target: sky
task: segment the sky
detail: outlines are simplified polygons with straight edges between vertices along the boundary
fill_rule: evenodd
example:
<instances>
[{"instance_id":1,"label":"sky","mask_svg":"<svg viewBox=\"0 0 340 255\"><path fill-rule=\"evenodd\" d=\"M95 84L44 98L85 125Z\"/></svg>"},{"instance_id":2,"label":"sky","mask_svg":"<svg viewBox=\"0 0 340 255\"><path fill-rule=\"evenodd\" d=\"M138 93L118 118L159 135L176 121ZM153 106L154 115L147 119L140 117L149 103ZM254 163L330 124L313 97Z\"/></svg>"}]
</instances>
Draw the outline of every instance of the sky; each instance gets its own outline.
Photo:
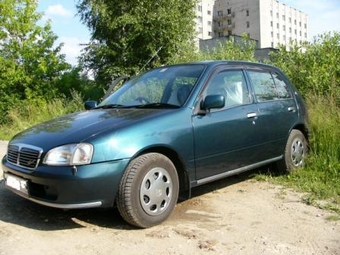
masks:
<instances>
[{"instance_id":1,"label":"sky","mask_svg":"<svg viewBox=\"0 0 340 255\"><path fill-rule=\"evenodd\" d=\"M63 43L62 53L66 55L66 61L73 65L77 65L77 58L80 54L81 49L80 45L89 42L90 33L86 26L80 22L80 18L77 14L76 5L77 0L39 0L38 5L38 11L44 13L43 20L44 21L50 20L51 22L53 32L59 37L57 43ZM317 35L330 31L336 31L340 32L340 0L280 0L278 1L297 9L307 14L308 16L308 32L310 42Z\"/></svg>"}]
</instances>

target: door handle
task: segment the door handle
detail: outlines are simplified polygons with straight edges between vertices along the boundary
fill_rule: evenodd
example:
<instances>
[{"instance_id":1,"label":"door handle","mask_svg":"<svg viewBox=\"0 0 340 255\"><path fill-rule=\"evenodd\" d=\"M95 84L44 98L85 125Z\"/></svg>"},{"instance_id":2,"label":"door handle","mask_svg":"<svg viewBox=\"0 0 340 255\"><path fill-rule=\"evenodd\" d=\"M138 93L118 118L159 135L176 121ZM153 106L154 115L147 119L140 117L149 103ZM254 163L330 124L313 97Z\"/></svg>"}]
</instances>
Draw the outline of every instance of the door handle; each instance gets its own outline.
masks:
<instances>
[{"instance_id":1,"label":"door handle","mask_svg":"<svg viewBox=\"0 0 340 255\"><path fill-rule=\"evenodd\" d=\"M294 107L288 107L288 111L291 112L295 112L296 108Z\"/></svg>"},{"instance_id":2,"label":"door handle","mask_svg":"<svg viewBox=\"0 0 340 255\"><path fill-rule=\"evenodd\" d=\"M254 118L258 115L254 112L249 113L247 114L247 118Z\"/></svg>"}]
</instances>

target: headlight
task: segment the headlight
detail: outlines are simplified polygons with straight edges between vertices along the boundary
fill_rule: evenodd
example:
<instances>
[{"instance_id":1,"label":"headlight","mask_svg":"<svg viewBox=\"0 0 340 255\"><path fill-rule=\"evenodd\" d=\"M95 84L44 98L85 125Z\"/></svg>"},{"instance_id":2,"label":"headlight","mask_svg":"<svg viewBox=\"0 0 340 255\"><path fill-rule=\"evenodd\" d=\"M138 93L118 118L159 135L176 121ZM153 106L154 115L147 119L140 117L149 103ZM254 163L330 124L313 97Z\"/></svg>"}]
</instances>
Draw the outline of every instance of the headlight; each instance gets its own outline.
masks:
<instances>
[{"instance_id":1,"label":"headlight","mask_svg":"<svg viewBox=\"0 0 340 255\"><path fill-rule=\"evenodd\" d=\"M43 161L44 164L51 165L81 165L88 164L91 162L93 153L93 147L91 144L85 143L82 143L78 144L71 144L58 147L55 148L50 150L46 155Z\"/></svg>"}]
</instances>

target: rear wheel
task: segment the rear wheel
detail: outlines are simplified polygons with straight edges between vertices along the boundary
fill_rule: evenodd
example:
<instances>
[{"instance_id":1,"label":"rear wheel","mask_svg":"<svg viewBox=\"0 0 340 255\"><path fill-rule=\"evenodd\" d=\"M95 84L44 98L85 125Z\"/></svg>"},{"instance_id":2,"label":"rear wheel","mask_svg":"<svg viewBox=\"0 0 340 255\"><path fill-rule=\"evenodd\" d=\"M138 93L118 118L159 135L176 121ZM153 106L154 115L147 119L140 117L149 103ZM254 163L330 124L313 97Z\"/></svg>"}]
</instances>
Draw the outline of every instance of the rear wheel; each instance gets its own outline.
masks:
<instances>
[{"instance_id":1,"label":"rear wheel","mask_svg":"<svg viewBox=\"0 0 340 255\"><path fill-rule=\"evenodd\" d=\"M160 223L167 219L170 214L173 210L177 202L179 189L179 185L178 176L175 167L170 159L163 155L158 153L148 153L138 157L131 162L125 172L121 181L117 198L117 206L120 213L127 222L135 226L143 228L151 227Z\"/></svg>"},{"instance_id":2,"label":"rear wheel","mask_svg":"<svg viewBox=\"0 0 340 255\"><path fill-rule=\"evenodd\" d=\"M280 170L283 171L292 172L302 167L305 163L307 152L308 144L306 139L304 135L301 131L295 129L293 130L292 130L288 138L286 145L284 154L284 158L278 165Z\"/></svg>"}]
</instances>

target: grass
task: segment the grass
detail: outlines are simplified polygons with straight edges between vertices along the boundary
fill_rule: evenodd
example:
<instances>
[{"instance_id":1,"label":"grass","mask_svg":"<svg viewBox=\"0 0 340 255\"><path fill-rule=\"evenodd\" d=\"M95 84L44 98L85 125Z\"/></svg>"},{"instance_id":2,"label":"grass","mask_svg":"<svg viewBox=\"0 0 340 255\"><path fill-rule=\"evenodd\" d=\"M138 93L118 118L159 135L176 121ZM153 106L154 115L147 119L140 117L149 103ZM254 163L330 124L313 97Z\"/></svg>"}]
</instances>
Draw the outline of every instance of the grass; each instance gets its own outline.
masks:
<instances>
[{"instance_id":1,"label":"grass","mask_svg":"<svg viewBox=\"0 0 340 255\"><path fill-rule=\"evenodd\" d=\"M73 93L73 99L71 100L64 98L59 98L52 100L48 102L42 101L31 103L24 102L13 109L8 113L8 123L0 126L0 140L9 140L16 134L21 131L37 124L59 116L63 115L80 110L84 109L83 104L83 100L79 93Z\"/></svg>"},{"instance_id":2,"label":"grass","mask_svg":"<svg viewBox=\"0 0 340 255\"><path fill-rule=\"evenodd\" d=\"M305 203L317 206L338 213L337 219L340 219L340 130L339 126L340 120L340 106L325 98L321 97L309 96L307 100L309 112L311 133L310 142L310 149L308 159L305 168L290 174L278 176L270 172L263 174L257 176L257 179L271 181L302 192L308 193L303 199ZM83 100L76 92L73 96L73 100L57 99L47 103L27 105L18 109L12 110L9 114L10 123L1 127L0 140L9 140L12 136L20 131L43 121L68 113L83 109Z\"/></svg>"},{"instance_id":3,"label":"grass","mask_svg":"<svg viewBox=\"0 0 340 255\"><path fill-rule=\"evenodd\" d=\"M276 176L272 173L267 173L259 175L256 179L269 180L302 192L307 192L303 199L304 202L327 210L336 212L339 216L336 218L340 218L340 131L339 127L340 119L340 109L339 105L323 97L309 96L307 102L309 113L309 118L311 131L310 144L310 149L306 165L303 169L287 175Z\"/></svg>"}]
</instances>

